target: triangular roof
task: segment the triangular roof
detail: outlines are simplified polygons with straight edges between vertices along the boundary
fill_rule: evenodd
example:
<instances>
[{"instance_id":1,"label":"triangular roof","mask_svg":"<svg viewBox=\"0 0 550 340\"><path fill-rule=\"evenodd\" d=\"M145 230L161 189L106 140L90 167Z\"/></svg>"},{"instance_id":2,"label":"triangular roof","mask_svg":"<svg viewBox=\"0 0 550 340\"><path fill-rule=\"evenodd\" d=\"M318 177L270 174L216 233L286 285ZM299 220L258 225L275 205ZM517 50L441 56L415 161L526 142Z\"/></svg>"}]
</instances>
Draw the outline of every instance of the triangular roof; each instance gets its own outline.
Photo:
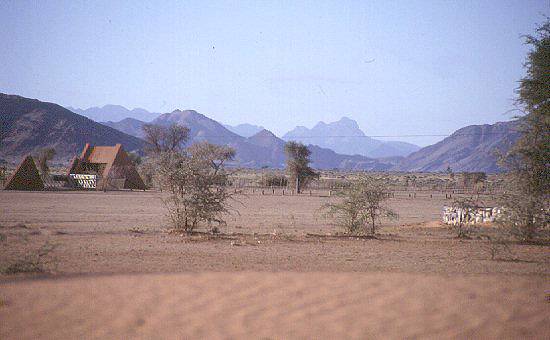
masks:
<instances>
[{"instance_id":1,"label":"triangular roof","mask_svg":"<svg viewBox=\"0 0 550 340\"><path fill-rule=\"evenodd\" d=\"M100 176L105 179L110 178L118 178L122 177L126 179L124 186L124 188L131 189L137 189L144 190L145 186L136 169L134 164L122 147L121 143L114 146L92 146L87 143L84 148L79 158L74 160L70 168L69 173L78 173L80 162L100 164L106 164Z\"/></svg>"},{"instance_id":2,"label":"triangular roof","mask_svg":"<svg viewBox=\"0 0 550 340\"><path fill-rule=\"evenodd\" d=\"M14 173L10 177L7 182L4 188L6 190L44 190L44 184L42 178L41 178L32 156L27 155L19 165Z\"/></svg>"}]
</instances>

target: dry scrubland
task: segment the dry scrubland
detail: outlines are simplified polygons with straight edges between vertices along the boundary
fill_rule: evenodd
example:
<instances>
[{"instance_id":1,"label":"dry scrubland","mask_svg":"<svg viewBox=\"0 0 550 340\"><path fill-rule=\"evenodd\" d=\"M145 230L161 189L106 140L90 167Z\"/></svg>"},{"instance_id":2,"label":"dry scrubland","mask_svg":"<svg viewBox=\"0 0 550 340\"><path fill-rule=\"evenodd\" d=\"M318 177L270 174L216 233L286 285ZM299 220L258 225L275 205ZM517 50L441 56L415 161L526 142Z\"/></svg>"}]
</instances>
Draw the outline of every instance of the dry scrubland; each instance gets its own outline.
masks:
<instances>
[{"instance_id":1,"label":"dry scrubland","mask_svg":"<svg viewBox=\"0 0 550 340\"><path fill-rule=\"evenodd\" d=\"M0 192L0 257L2 269L21 261L35 261L34 271L42 269L44 273L0 275L0 338L143 337L252 337L256 338L307 337L462 337L548 337L550 329L550 254L548 245L510 244L510 252L501 252L496 260L491 260L488 241L480 235L494 233L494 227L482 227L468 240L456 239L451 231L439 222L446 195L435 192L420 192L414 200L404 193L390 200L390 205L401 215L399 220L384 224L377 240L341 236L341 228L330 224L317 209L334 197L263 195L257 189L233 204L238 213L228 218L228 224L217 237L202 232L189 236L170 233L158 192Z\"/></svg>"}]
</instances>

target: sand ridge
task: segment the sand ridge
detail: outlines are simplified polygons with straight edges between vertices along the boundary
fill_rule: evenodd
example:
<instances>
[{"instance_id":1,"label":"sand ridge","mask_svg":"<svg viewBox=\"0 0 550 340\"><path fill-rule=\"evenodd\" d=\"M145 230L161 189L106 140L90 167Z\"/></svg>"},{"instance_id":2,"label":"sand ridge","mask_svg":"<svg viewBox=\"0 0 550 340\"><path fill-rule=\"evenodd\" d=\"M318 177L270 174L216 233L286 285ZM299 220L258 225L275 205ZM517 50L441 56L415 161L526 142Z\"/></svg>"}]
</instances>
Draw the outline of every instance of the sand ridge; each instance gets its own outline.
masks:
<instances>
[{"instance_id":1,"label":"sand ridge","mask_svg":"<svg viewBox=\"0 0 550 340\"><path fill-rule=\"evenodd\" d=\"M489 275L479 276L449 276L396 273L283 273L255 272L217 273L201 273L88 276L65 279L51 279L4 283L0 285L2 304L0 308L0 337L5 339L114 338L357 338L543 338L550 334L550 305L546 299L550 286L546 277Z\"/></svg>"}]
</instances>

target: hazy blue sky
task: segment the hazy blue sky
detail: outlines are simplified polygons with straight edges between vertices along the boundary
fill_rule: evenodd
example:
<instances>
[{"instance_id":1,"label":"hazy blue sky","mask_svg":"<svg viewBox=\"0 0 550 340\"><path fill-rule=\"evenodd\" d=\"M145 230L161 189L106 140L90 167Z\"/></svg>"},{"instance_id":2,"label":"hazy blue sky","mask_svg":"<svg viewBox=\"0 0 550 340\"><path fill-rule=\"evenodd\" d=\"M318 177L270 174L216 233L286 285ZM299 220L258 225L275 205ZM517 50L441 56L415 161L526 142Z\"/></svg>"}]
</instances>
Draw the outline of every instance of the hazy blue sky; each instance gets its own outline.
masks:
<instances>
[{"instance_id":1,"label":"hazy blue sky","mask_svg":"<svg viewBox=\"0 0 550 340\"><path fill-rule=\"evenodd\" d=\"M156 112L167 112L177 108L194 109L224 123L248 122L263 125L280 135L297 125L311 126L319 120L332 121L345 115L355 119L368 135L445 134L463 126L509 119L518 79L525 74L522 66L527 50L520 35L531 33L550 11L550 0L482 1L245 1L212 2L208 1L127 1L4 1L0 2L0 91L82 108L118 103L129 108L140 107ZM425 144L440 138L400 139Z\"/></svg>"}]
</instances>

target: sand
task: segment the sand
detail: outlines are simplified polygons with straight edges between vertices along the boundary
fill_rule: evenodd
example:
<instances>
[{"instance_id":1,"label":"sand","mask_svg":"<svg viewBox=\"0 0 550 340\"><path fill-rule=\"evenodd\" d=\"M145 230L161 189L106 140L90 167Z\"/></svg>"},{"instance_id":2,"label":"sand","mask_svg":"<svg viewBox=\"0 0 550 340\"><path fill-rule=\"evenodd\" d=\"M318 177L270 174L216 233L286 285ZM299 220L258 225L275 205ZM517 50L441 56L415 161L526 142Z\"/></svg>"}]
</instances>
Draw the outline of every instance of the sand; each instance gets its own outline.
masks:
<instances>
[{"instance_id":1,"label":"sand","mask_svg":"<svg viewBox=\"0 0 550 340\"><path fill-rule=\"evenodd\" d=\"M0 275L0 339L143 338L495 338L548 338L550 334L550 253L547 245L510 244L510 253L502 252L496 260L491 260L487 240L480 236L495 231L492 225L479 229L472 240L457 240L452 231L437 222L445 199L436 196L416 199L400 198L390 201L402 218L382 226L377 240L336 236L339 229L315 211L330 198L320 197L242 196L238 215L231 217L219 237L202 233L192 236L169 233L158 193L38 192L0 192L0 263L3 267L32 255L45 244L53 245L53 250L39 261L46 273Z\"/></svg>"},{"instance_id":2,"label":"sand","mask_svg":"<svg viewBox=\"0 0 550 340\"><path fill-rule=\"evenodd\" d=\"M138 338L343 338L544 338L550 334L550 304L548 300L548 280L543 278L490 276L457 277L388 273L240 273L161 274L84 277L56 280L43 280L7 283L1 286L2 301L0 337L5 339Z\"/></svg>"}]
</instances>

